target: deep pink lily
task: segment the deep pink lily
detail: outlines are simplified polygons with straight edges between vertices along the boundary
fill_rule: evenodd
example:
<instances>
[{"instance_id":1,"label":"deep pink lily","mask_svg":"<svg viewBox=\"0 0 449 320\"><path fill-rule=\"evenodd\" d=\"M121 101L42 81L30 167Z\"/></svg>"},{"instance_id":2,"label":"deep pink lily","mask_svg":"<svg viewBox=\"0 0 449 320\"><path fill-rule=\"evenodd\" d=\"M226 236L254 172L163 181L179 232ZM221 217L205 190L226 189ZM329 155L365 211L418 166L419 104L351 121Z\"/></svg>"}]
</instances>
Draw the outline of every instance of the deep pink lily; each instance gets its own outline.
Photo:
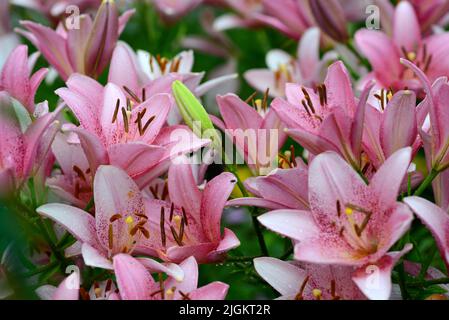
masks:
<instances>
[{"instance_id":1,"label":"deep pink lily","mask_svg":"<svg viewBox=\"0 0 449 320\"><path fill-rule=\"evenodd\" d=\"M423 32L427 31L434 25L440 24L442 22L447 22L447 15L449 12L449 3L445 0L408 0L414 7Z\"/></svg>"},{"instance_id":2,"label":"deep pink lily","mask_svg":"<svg viewBox=\"0 0 449 320\"><path fill-rule=\"evenodd\" d=\"M337 59L336 53L332 51L328 52L320 59L320 32L318 28L311 28L304 33L299 43L296 60L287 53L279 49L272 50L267 54L266 59L268 69L256 69L245 72L244 76L246 81L254 88L259 91L264 92L268 87L271 96L276 97L285 97L285 85L292 82L301 84L307 87L315 87L324 80L324 72L330 62Z\"/></svg>"},{"instance_id":3,"label":"deep pink lily","mask_svg":"<svg viewBox=\"0 0 449 320\"><path fill-rule=\"evenodd\" d=\"M442 257L447 267L449 267L449 216L447 212L440 207L425 199L419 197L413 196L404 199L404 202L409 206L428 229L432 232Z\"/></svg>"},{"instance_id":4,"label":"deep pink lily","mask_svg":"<svg viewBox=\"0 0 449 320\"><path fill-rule=\"evenodd\" d=\"M0 194L8 193L21 187L24 182L39 168L46 156L54 136L59 128L59 122L54 118L58 115L60 108L53 113L49 113L31 122L30 118L24 132L22 132L22 124L16 112L10 96L6 92L0 91L0 135L2 138L0 142Z\"/></svg>"},{"instance_id":5,"label":"deep pink lily","mask_svg":"<svg viewBox=\"0 0 449 320\"><path fill-rule=\"evenodd\" d=\"M54 203L46 204L40 207L36 211L43 216L51 219L63 227L74 236L81 246L81 254L86 265L110 270L115 269L113 262L114 257L119 254L125 254L134 260L131 255L137 253L136 246L145 247L148 240L156 236L148 230L151 229L150 214L155 213L147 208L140 190L133 180L121 169L111 166L101 166L96 173L94 181L95 216L78 208L63 204ZM183 272L178 266L170 263L162 264L148 258L138 258L148 269L167 273L179 280L183 280Z\"/></svg>"},{"instance_id":6,"label":"deep pink lily","mask_svg":"<svg viewBox=\"0 0 449 320\"><path fill-rule=\"evenodd\" d=\"M244 158L246 163L254 175L261 175L268 174L273 168L277 168L277 156L279 151L286 139L286 135L283 130L283 126L275 111L267 106L266 95L263 101L258 99L256 102L256 110L243 101L237 96L233 94L228 94L224 96L217 96L217 101L223 122L216 120L216 124L221 128L231 137L240 153Z\"/></svg>"},{"instance_id":7,"label":"deep pink lily","mask_svg":"<svg viewBox=\"0 0 449 320\"><path fill-rule=\"evenodd\" d=\"M412 248L407 244L401 252L388 252L410 227L414 216L405 204L396 201L399 190L411 160L411 148L404 148L393 154L374 175L368 186L362 179L340 156L332 152L323 153L313 160L309 168L309 195L310 211L290 210L273 211L259 217L259 221L268 228L296 241L294 259L304 262L357 267L353 275L353 279L361 291L370 299L388 299L391 291L391 272L396 262ZM376 285L370 283L371 269L376 272Z\"/></svg>"},{"instance_id":8,"label":"deep pink lily","mask_svg":"<svg viewBox=\"0 0 449 320\"><path fill-rule=\"evenodd\" d=\"M404 58L410 60L421 68L433 83L439 76L445 76L449 75L449 64L445 62L445 58L449 53L449 46L447 46L449 37L449 33L445 33L428 36L422 36L420 24L412 5L407 1L401 1L396 8L394 18L392 37L380 31L362 29L355 34L355 40L358 47L368 59L373 69L373 73L368 75L367 79L376 79L380 87L389 89L391 88L395 91L407 88L415 90L421 90L422 86L413 72L401 65L400 58Z\"/></svg>"},{"instance_id":9,"label":"deep pink lily","mask_svg":"<svg viewBox=\"0 0 449 320\"><path fill-rule=\"evenodd\" d=\"M182 269L185 276L182 281L177 280L172 277L156 282L146 268L138 261L126 255L120 254L114 257L114 267L121 299L126 300L223 300L226 296L229 287L227 284L217 281L198 288L198 265L194 257L190 257L181 262L178 266Z\"/></svg>"},{"instance_id":10,"label":"deep pink lily","mask_svg":"<svg viewBox=\"0 0 449 320\"><path fill-rule=\"evenodd\" d=\"M418 135L418 112L416 106L416 97L415 93L409 90L398 92L389 99L385 97L386 93L384 90L380 95L375 94L379 99L378 103L380 107L376 108L369 105L366 110L366 120L364 129L363 148L368 157L370 162L375 168L379 168L393 153L402 148L407 147L413 147L413 155L417 152L421 145L421 141Z\"/></svg>"},{"instance_id":11,"label":"deep pink lily","mask_svg":"<svg viewBox=\"0 0 449 320\"><path fill-rule=\"evenodd\" d=\"M155 0L152 2L159 14L168 21L176 21L190 12L202 3L205 0L186 0L182 1L162 0Z\"/></svg>"},{"instance_id":12,"label":"deep pink lily","mask_svg":"<svg viewBox=\"0 0 449 320\"><path fill-rule=\"evenodd\" d=\"M354 270L354 267L322 265L306 263L289 262L269 257L254 258L254 266L258 274L266 281L277 291L282 295L277 299L286 300L365 300L365 297L352 280L351 276Z\"/></svg>"},{"instance_id":13,"label":"deep pink lily","mask_svg":"<svg viewBox=\"0 0 449 320\"><path fill-rule=\"evenodd\" d=\"M13 50L2 69L0 75L0 91L5 91L20 102L27 109L30 114L33 114L35 110L35 104L34 100L36 92L39 86L47 73L48 69L42 68L32 75L31 73L37 58L38 58L38 54L34 54L28 58L28 46L22 45Z\"/></svg>"},{"instance_id":14,"label":"deep pink lily","mask_svg":"<svg viewBox=\"0 0 449 320\"><path fill-rule=\"evenodd\" d=\"M227 202L227 206L254 206L272 210L283 209L292 209L305 210L309 209L308 198L308 170L305 165L287 169L275 169L266 176L252 177L245 180L245 186L249 192L256 197L237 198Z\"/></svg>"},{"instance_id":15,"label":"deep pink lily","mask_svg":"<svg viewBox=\"0 0 449 320\"><path fill-rule=\"evenodd\" d=\"M146 248L153 248L146 252L151 255L158 255L162 260L178 263L193 255L199 263L205 263L221 261L225 258L226 252L240 245L240 242L232 231L225 228L221 235L220 222L224 207L236 183L235 177L229 173L223 173L206 183L203 192L199 189L193 175L191 166L186 158L182 157L170 166L168 177L168 190L171 203L159 200L151 200L146 203L148 212L156 213L150 219L152 228L150 232L153 236L145 243Z\"/></svg>"},{"instance_id":16,"label":"deep pink lily","mask_svg":"<svg viewBox=\"0 0 449 320\"><path fill-rule=\"evenodd\" d=\"M307 88L299 84L287 83L286 88L287 101L277 97L272 103L272 107L286 126L288 134L312 154L316 155L328 150L338 152L356 169L361 169L361 159L363 128L368 95L373 85L367 84L359 100L355 98L348 73L343 63L339 61L330 66L324 84L318 86L316 91L312 88Z\"/></svg>"},{"instance_id":17,"label":"deep pink lily","mask_svg":"<svg viewBox=\"0 0 449 320\"><path fill-rule=\"evenodd\" d=\"M126 11L120 18L114 1L108 0L104 0L101 5L94 20L88 15L84 15L80 16L80 29L73 28L67 30L61 26L54 30L42 25L29 21L24 21L21 23L28 31L20 30L16 30L35 45L50 64L56 69L63 80L66 81L72 74L77 73L88 75L95 78L99 76L109 63L115 46L119 36L125 27L127 22L134 12L133 10Z\"/></svg>"},{"instance_id":18,"label":"deep pink lily","mask_svg":"<svg viewBox=\"0 0 449 320\"><path fill-rule=\"evenodd\" d=\"M74 74L66 83L68 88L63 88L56 91L77 117L80 123L80 128L70 129L78 135L85 153L89 161L91 171L93 175L100 164L109 164L117 166L127 171L141 187L148 185L152 179L156 178L167 170L174 153L179 154L192 152L207 144L208 140L198 139L186 126L165 126L170 109L174 103L172 98L169 94L148 90L146 99L135 104L127 95L126 91L114 84L110 83L104 87L94 80L85 76ZM175 139L172 134L182 130L183 136L182 140Z\"/></svg>"},{"instance_id":19,"label":"deep pink lily","mask_svg":"<svg viewBox=\"0 0 449 320\"><path fill-rule=\"evenodd\" d=\"M428 167L438 172L444 171L449 165L449 132L447 124L448 120L447 103L449 95L449 84L446 77L442 77L438 79L431 85L430 80L422 70L408 60L401 59L401 62L413 72L421 82L426 96L421 105L421 118L425 118L428 112L430 123L430 128L423 126L419 128L419 132L424 144L424 148L426 152L426 159L428 163Z\"/></svg>"}]
</instances>

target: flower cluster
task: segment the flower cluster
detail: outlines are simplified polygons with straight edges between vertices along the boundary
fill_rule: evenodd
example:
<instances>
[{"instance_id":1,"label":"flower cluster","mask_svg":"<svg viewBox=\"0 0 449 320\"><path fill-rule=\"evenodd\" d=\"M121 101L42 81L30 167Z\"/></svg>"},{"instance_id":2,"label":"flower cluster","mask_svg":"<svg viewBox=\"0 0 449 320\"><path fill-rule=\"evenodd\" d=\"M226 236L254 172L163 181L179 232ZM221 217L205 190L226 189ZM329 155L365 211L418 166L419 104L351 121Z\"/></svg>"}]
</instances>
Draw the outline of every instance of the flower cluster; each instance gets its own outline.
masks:
<instances>
[{"instance_id":1,"label":"flower cluster","mask_svg":"<svg viewBox=\"0 0 449 320\"><path fill-rule=\"evenodd\" d=\"M446 63L449 52L449 6L447 1L322 0L221 0L137 1L101 0L1 1L0 7L0 298L37 298L53 300L172 300L274 298L293 300L448 299L449 241L449 67ZM29 11L40 16L40 22L25 20L20 16ZM239 289L250 284L256 291Z\"/></svg>"}]
</instances>

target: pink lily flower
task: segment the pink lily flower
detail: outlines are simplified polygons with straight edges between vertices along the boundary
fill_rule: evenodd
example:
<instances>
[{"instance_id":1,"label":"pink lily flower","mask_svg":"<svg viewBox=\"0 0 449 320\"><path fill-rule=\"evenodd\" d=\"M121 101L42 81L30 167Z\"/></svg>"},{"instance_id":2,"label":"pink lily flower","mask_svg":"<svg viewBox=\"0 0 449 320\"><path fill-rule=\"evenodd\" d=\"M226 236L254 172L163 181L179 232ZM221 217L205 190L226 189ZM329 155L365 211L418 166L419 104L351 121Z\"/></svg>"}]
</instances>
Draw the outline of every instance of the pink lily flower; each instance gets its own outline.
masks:
<instances>
[{"instance_id":1,"label":"pink lily flower","mask_svg":"<svg viewBox=\"0 0 449 320\"><path fill-rule=\"evenodd\" d=\"M226 132L232 139L254 175L262 175L267 174L275 168L277 168L277 156L280 149L286 140L286 135L283 131L283 125L273 109L267 107L267 96L265 95L264 100L256 100L256 110L243 101L237 96L233 94L228 94L224 96L217 96L217 103L224 122L216 120L216 124Z\"/></svg>"},{"instance_id":2,"label":"pink lily flower","mask_svg":"<svg viewBox=\"0 0 449 320\"><path fill-rule=\"evenodd\" d=\"M300 40L297 53L297 59L292 58L288 53L278 49L271 50L266 57L266 62L269 69L256 69L245 72L244 76L246 81L255 89L262 92L269 88L270 95L274 97L285 97L285 87L287 83L299 83L307 87L315 87L323 81L325 72L330 62L337 59L336 53L332 51L325 54L321 60L320 55L320 32L318 28L311 28L306 31Z\"/></svg>"},{"instance_id":3,"label":"pink lily flower","mask_svg":"<svg viewBox=\"0 0 449 320\"><path fill-rule=\"evenodd\" d=\"M65 82L73 73L81 73L95 78L99 77L110 61L115 46L119 36L125 27L127 22L134 12L133 10L126 11L120 18L114 1L108 0L104 0L101 5L94 20L88 15L84 15L80 16L80 27L66 29L61 26L54 30L42 25L29 21L24 21L20 23L29 31L20 30L16 30L34 44L46 59L57 71Z\"/></svg>"},{"instance_id":4,"label":"pink lily flower","mask_svg":"<svg viewBox=\"0 0 449 320\"><path fill-rule=\"evenodd\" d=\"M446 109L449 92L449 84L446 77L442 77L438 79L431 85L430 80L426 74L414 64L407 60L403 59L400 61L413 72L421 82L427 98L421 103L420 118L425 119L428 112L430 123L430 129L423 126L419 128L419 132L424 144L424 148L426 152L426 159L428 163L428 167L438 172L443 172L449 165L449 155L448 151L449 139L449 133L447 129L447 113ZM420 123L424 123L423 119Z\"/></svg>"},{"instance_id":5,"label":"pink lily flower","mask_svg":"<svg viewBox=\"0 0 449 320\"><path fill-rule=\"evenodd\" d=\"M220 261L225 258L226 252L240 245L239 241L232 231L225 228L222 236L220 228L220 221L224 206L236 183L235 177L229 173L223 173L206 183L202 192L198 187L192 172L192 168L185 157L182 157L170 166L168 177L168 190L171 203L159 200L151 200L147 202L148 212L156 212L161 214L150 217L153 229L149 232L154 235L149 241L143 251L147 248L152 248L146 252L150 255L157 255L163 260L178 263L193 255L199 263L207 263Z\"/></svg>"},{"instance_id":6,"label":"pink lily flower","mask_svg":"<svg viewBox=\"0 0 449 320\"><path fill-rule=\"evenodd\" d=\"M254 258L254 266L258 274L276 290L281 294L280 300L365 300L366 298L354 283L351 277L354 270L352 267L340 266L321 265L306 263L288 262L273 258L268 257Z\"/></svg>"},{"instance_id":7,"label":"pink lily flower","mask_svg":"<svg viewBox=\"0 0 449 320\"><path fill-rule=\"evenodd\" d=\"M22 131L22 124L20 119L13 106L12 98L3 90L0 94L0 135L2 138L0 144L2 152L0 154L0 194L4 194L19 189L28 178L39 168L46 156L54 136L59 128L59 122L54 119L59 112L60 108L53 113L49 113L24 126L26 130Z\"/></svg>"},{"instance_id":8,"label":"pink lily flower","mask_svg":"<svg viewBox=\"0 0 449 320\"><path fill-rule=\"evenodd\" d=\"M54 1L42 0L10 0L11 4L28 8L41 12L45 15L50 19L55 20L65 13L67 7L71 5L77 6L81 10L79 11L84 11L90 8L98 8L100 5L102 0L58 0Z\"/></svg>"},{"instance_id":9,"label":"pink lily flower","mask_svg":"<svg viewBox=\"0 0 449 320\"><path fill-rule=\"evenodd\" d=\"M22 45L16 48L10 55L2 69L0 75L0 91L6 91L26 108L30 114L34 114L35 108L35 104L34 100L37 89L48 72L48 69L42 68L32 75L31 73L39 54L34 54L28 58L28 46Z\"/></svg>"},{"instance_id":10,"label":"pink lily flower","mask_svg":"<svg viewBox=\"0 0 449 320\"><path fill-rule=\"evenodd\" d=\"M355 40L358 47L368 59L373 69L372 73L368 75L366 79L375 79L381 88L391 88L395 91L407 88L415 90L422 89L418 80L415 76L413 72L404 67L400 62L400 58L404 58L410 60L422 69L432 82L441 76L445 76L449 75L449 64L445 64L444 59L449 53L449 47L442 45L448 42L449 33L445 33L423 37L418 19L412 5L407 1L401 1L396 8L394 16L393 31L393 36L391 37L380 31L363 29L358 31L355 35Z\"/></svg>"},{"instance_id":11,"label":"pink lily flower","mask_svg":"<svg viewBox=\"0 0 449 320\"><path fill-rule=\"evenodd\" d=\"M446 265L446 267L449 267L449 216L447 212L440 207L425 199L414 196L405 198L404 201L414 212L423 223L431 232L435 239L442 258Z\"/></svg>"},{"instance_id":12,"label":"pink lily flower","mask_svg":"<svg viewBox=\"0 0 449 320\"><path fill-rule=\"evenodd\" d=\"M263 9L262 2L261 0L223 0L223 5L234 11L233 13L224 14L218 17L214 22L213 26L216 31L222 32L231 29L235 28L239 28L256 27L262 25L262 23L256 19L256 15L261 13Z\"/></svg>"},{"instance_id":13,"label":"pink lily flower","mask_svg":"<svg viewBox=\"0 0 449 320\"><path fill-rule=\"evenodd\" d=\"M185 0L181 1L165 0L152 0L152 3L160 15L168 21L168 22L172 22L177 20L184 16L193 10L205 0Z\"/></svg>"},{"instance_id":14,"label":"pink lily flower","mask_svg":"<svg viewBox=\"0 0 449 320\"><path fill-rule=\"evenodd\" d=\"M407 244L401 252L389 252L390 248L398 241L411 226L413 215L407 206L396 201L399 190L411 160L411 148L404 148L393 154L373 176L369 185L336 153L327 152L315 157L309 168L309 197L310 211L292 210L279 210L270 212L259 217L259 221L268 228L292 239L296 242L294 255L295 259L303 262L347 266L352 266L356 268L353 274L353 280L362 292L370 299L388 299L391 291L391 271L398 260L412 248ZM369 278L375 271L375 283Z\"/></svg>"},{"instance_id":15,"label":"pink lily flower","mask_svg":"<svg viewBox=\"0 0 449 320\"><path fill-rule=\"evenodd\" d=\"M198 139L186 126L165 126L170 109L174 103L172 97L165 93L158 93L158 89L148 90L148 95L143 102L137 97L140 104L136 105L125 95L125 91L114 84L110 83L104 88L96 81L85 76L74 74L66 83L68 88L63 88L56 91L77 117L80 123L80 128L70 129L78 135L90 165L92 175L100 164L110 164L124 169L142 187L148 185L152 180L166 171L172 158L177 155L194 151L209 143L209 140ZM183 135L181 140L179 136L178 132Z\"/></svg>"},{"instance_id":16,"label":"pink lily flower","mask_svg":"<svg viewBox=\"0 0 449 320\"><path fill-rule=\"evenodd\" d=\"M359 100L355 98L352 88L350 78L345 67L339 60L330 66L324 84L318 86L317 90L297 84L290 83L286 84L286 93L287 101L281 98L276 98L272 103L272 107L287 128L287 134L294 139L314 155L327 151L334 151L339 153L356 169L361 169L362 136L368 95L373 85L367 84Z\"/></svg>"},{"instance_id":17,"label":"pink lily flower","mask_svg":"<svg viewBox=\"0 0 449 320\"><path fill-rule=\"evenodd\" d=\"M313 18L308 0L293 1L295 0L280 0L275 2L268 0L262 0L263 9L263 13L256 16L258 21L280 31L281 32L294 39L299 40L304 32L309 28L315 24Z\"/></svg>"},{"instance_id":18,"label":"pink lily flower","mask_svg":"<svg viewBox=\"0 0 449 320\"><path fill-rule=\"evenodd\" d=\"M11 27L10 7L10 3L7 1L1 1L0 4L0 46L3 50L0 50L0 69L2 68L6 60L9 56L12 51L20 44L19 40L17 36L13 31Z\"/></svg>"},{"instance_id":19,"label":"pink lily flower","mask_svg":"<svg viewBox=\"0 0 449 320\"><path fill-rule=\"evenodd\" d=\"M233 199L227 202L227 206L254 206L272 210L283 209L292 209L305 210L309 209L308 198L308 169L304 166L287 169L275 169L266 176L253 177L246 179L244 183L247 190L256 197L240 198Z\"/></svg>"},{"instance_id":20,"label":"pink lily flower","mask_svg":"<svg viewBox=\"0 0 449 320\"><path fill-rule=\"evenodd\" d=\"M417 14L418 19L420 23L422 31L425 32L429 30L433 25L438 24L443 22L447 22L447 15L449 12L449 3L444 0L408 0L413 6Z\"/></svg>"},{"instance_id":21,"label":"pink lily flower","mask_svg":"<svg viewBox=\"0 0 449 320\"><path fill-rule=\"evenodd\" d=\"M80 276L78 272L74 272L64 279L57 287L50 285L44 285L35 290L41 300L80 300L120 300L118 290L112 280L103 281L99 283L95 282L89 290L90 291L85 291L80 285Z\"/></svg>"},{"instance_id":22,"label":"pink lily flower","mask_svg":"<svg viewBox=\"0 0 449 320\"><path fill-rule=\"evenodd\" d=\"M139 50L136 54L126 43L118 43L112 57L109 73L108 81L117 85L123 88L127 88L127 93L132 92L130 99L134 100L142 96L141 100L144 100L143 91L146 90L146 98L155 93L171 93L171 85L174 80L180 80L193 92L199 97L202 96L210 90L237 77L237 74L228 74L205 82L201 84L205 74L204 72L197 73L192 71L194 63L194 56L193 51L183 51L170 60L159 55L154 56L145 51ZM177 111L176 107L171 111Z\"/></svg>"},{"instance_id":23,"label":"pink lily flower","mask_svg":"<svg viewBox=\"0 0 449 320\"><path fill-rule=\"evenodd\" d=\"M375 94L379 99L380 108L378 109L369 105L366 110L366 121L364 129L363 148L369 159L371 165L378 168L396 151L405 147L413 147L413 154L416 154L421 145L421 141L418 135L418 112L416 106L416 97L415 93L409 90L405 90L398 92L389 99L384 97L386 93L384 90L380 95Z\"/></svg>"},{"instance_id":24,"label":"pink lily flower","mask_svg":"<svg viewBox=\"0 0 449 320\"><path fill-rule=\"evenodd\" d=\"M198 265L194 257L190 257L181 262L179 265L185 275L182 281L177 280L172 277L156 282L146 268L138 261L126 255L120 254L114 257L114 265L117 282L120 294L122 300L222 300L226 297L229 286L227 284L217 281L198 288Z\"/></svg>"},{"instance_id":25,"label":"pink lily flower","mask_svg":"<svg viewBox=\"0 0 449 320\"><path fill-rule=\"evenodd\" d=\"M89 163L82 148L79 140L72 141L74 133L70 135L66 134L58 133L55 138L52 145L52 152L55 158L61 169L53 173L53 175L46 180L46 185L62 200L80 208L85 208L89 202L93 195L92 184L93 180L90 171Z\"/></svg>"},{"instance_id":26,"label":"pink lily flower","mask_svg":"<svg viewBox=\"0 0 449 320\"><path fill-rule=\"evenodd\" d=\"M112 166L101 166L96 173L94 181L95 216L78 208L63 204L54 203L46 204L40 207L36 211L43 216L49 218L63 227L74 236L81 246L81 253L84 263L88 266L112 270L116 268L113 262L115 256L119 254L127 255L134 260L131 255L138 252L136 248L140 246L145 247L149 238L154 236L149 230L150 218L149 213L154 211L149 211L145 204L143 197L137 185L123 170ZM177 266L170 263L162 264L147 258L138 258L149 270L165 272L179 280L183 280L183 271Z\"/></svg>"}]
</instances>

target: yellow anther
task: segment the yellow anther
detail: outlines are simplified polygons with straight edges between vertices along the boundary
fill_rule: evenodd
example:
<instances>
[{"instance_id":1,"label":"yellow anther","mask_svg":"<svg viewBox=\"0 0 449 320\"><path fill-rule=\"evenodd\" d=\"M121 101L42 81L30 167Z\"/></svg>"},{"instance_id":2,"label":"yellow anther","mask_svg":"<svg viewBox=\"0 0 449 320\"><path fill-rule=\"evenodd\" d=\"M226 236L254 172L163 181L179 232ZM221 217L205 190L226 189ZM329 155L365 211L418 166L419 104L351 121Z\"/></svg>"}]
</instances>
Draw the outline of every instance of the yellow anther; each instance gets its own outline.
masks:
<instances>
[{"instance_id":1,"label":"yellow anther","mask_svg":"<svg viewBox=\"0 0 449 320\"><path fill-rule=\"evenodd\" d=\"M126 224L130 225L133 224L134 220L131 216L128 216L125 220Z\"/></svg>"},{"instance_id":2,"label":"yellow anther","mask_svg":"<svg viewBox=\"0 0 449 320\"><path fill-rule=\"evenodd\" d=\"M279 64L279 71L284 74L287 74L288 72L287 65L283 63Z\"/></svg>"},{"instance_id":3,"label":"yellow anther","mask_svg":"<svg viewBox=\"0 0 449 320\"><path fill-rule=\"evenodd\" d=\"M262 108L262 103L263 103L261 99L256 99L255 102L255 104L258 109Z\"/></svg>"},{"instance_id":4,"label":"yellow anther","mask_svg":"<svg viewBox=\"0 0 449 320\"><path fill-rule=\"evenodd\" d=\"M102 293L102 289L100 288L95 288L94 291L97 298L101 296Z\"/></svg>"},{"instance_id":5,"label":"yellow anther","mask_svg":"<svg viewBox=\"0 0 449 320\"><path fill-rule=\"evenodd\" d=\"M317 299L321 299L322 293L322 291L318 289L313 289L312 292L313 296Z\"/></svg>"},{"instance_id":6,"label":"yellow anther","mask_svg":"<svg viewBox=\"0 0 449 320\"><path fill-rule=\"evenodd\" d=\"M178 215L177 215L173 217L173 220L176 226L179 228L179 227L181 223L182 217Z\"/></svg>"},{"instance_id":7,"label":"yellow anther","mask_svg":"<svg viewBox=\"0 0 449 320\"><path fill-rule=\"evenodd\" d=\"M165 295L166 298L170 298L173 297L174 293L174 288L170 288L166 290Z\"/></svg>"},{"instance_id":8,"label":"yellow anther","mask_svg":"<svg viewBox=\"0 0 449 320\"><path fill-rule=\"evenodd\" d=\"M415 60L417 56L415 52L411 52L407 53L407 56L408 60L413 61Z\"/></svg>"},{"instance_id":9,"label":"yellow anther","mask_svg":"<svg viewBox=\"0 0 449 320\"><path fill-rule=\"evenodd\" d=\"M393 98L393 94L390 90L387 94L387 100L389 101Z\"/></svg>"},{"instance_id":10,"label":"yellow anther","mask_svg":"<svg viewBox=\"0 0 449 320\"><path fill-rule=\"evenodd\" d=\"M348 206L345 210L345 213L349 216L353 214L353 209L352 208L348 208Z\"/></svg>"}]
</instances>

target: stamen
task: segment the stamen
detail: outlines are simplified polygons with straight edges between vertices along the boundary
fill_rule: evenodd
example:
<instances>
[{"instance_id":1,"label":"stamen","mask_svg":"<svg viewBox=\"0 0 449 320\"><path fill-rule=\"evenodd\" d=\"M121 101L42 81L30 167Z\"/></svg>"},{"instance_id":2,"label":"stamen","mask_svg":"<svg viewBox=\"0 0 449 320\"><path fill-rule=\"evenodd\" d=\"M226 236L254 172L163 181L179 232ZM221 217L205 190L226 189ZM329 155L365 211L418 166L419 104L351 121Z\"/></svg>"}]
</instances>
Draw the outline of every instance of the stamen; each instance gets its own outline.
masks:
<instances>
[{"instance_id":1,"label":"stamen","mask_svg":"<svg viewBox=\"0 0 449 320\"><path fill-rule=\"evenodd\" d=\"M186 226L188 226L188 221L186 212L184 208L185 207L181 207L181 209L184 221Z\"/></svg>"},{"instance_id":2,"label":"stamen","mask_svg":"<svg viewBox=\"0 0 449 320\"><path fill-rule=\"evenodd\" d=\"M146 101L146 89L144 88L142 88L142 101Z\"/></svg>"},{"instance_id":3,"label":"stamen","mask_svg":"<svg viewBox=\"0 0 449 320\"><path fill-rule=\"evenodd\" d=\"M137 225L137 226L139 230L144 236L147 239L149 239L150 235L149 231L145 228L139 225Z\"/></svg>"},{"instance_id":4,"label":"stamen","mask_svg":"<svg viewBox=\"0 0 449 320\"><path fill-rule=\"evenodd\" d=\"M160 226L161 238L162 246L164 247L166 246L166 242L165 225L164 227L165 221L165 209L162 205L161 209L160 218Z\"/></svg>"},{"instance_id":5,"label":"stamen","mask_svg":"<svg viewBox=\"0 0 449 320\"><path fill-rule=\"evenodd\" d=\"M255 97L257 95L257 91L253 93L245 100L245 103L249 104Z\"/></svg>"},{"instance_id":6,"label":"stamen","mask_svg":"<svg viewBox=\"0 0 449 320\"><path fill-rule=\"evenodd\" d=\"M143 128L142 130L142 134L144 134L151 123L155 118L155 116L152 116L146 123Z\"/></svg>"},{"instance_id":7,"label":"stamen","mask_svg":"<svg viewBox=\"0 0 449 320\"><path fill-rule=\"evenodd\" d=\"M109 249L112 250L113 248L113 228L112 224L109 224L108 237L108 241Z\"/></svg>"},{"instance_id":8,"label":"stamen","mask_svg":"<svg viewBox=\"0 0 449 320\"><path fill-rule=\"evenodd\" d=\"M116 104L116 105L113 116L112 120L112 124L113 122L114 124L117 119L120 103L120 99L117 99Z\"/></svg>"},{"instance_id":9,"label":"stamen","mask_svg":"<svg viewBox=\"0 0 449 320\"><path fill-rule=\"evenodd\" d=\"M110 221L109 219L110 223L112 223L122 218L123 217L119 214L113 214L115 215L111 216Z\"/></svg>"},{"instance_id":10,"label":"stamen","mask_svg":"<svg viewBox=\"0 0 449 320\"><path fill-rule=\"evenodd\" d=\"M336 294L336 284L335 280L331 280L331 295L333 300L338 300L342 299Z\"/></svg>"},{"instance_id":11,"label":"stamen","mask_svg":"<svg viewBox=\"0 0 449 320\"><path fill-rule=\"evenodd\" d=\"M78 166L74 165L73 168L73 169L78 176L80 178L84 181L86 181L86 178L83 172Z\"/></svg>"},{"instance_id":12,"label":"stamen","mask_svg":"<svg viewBox=\"0 0 449 320\"><path fill-rule=\"evenodd\" d=\"M292 144L290 147L291 156L290 157L291 162L293 166L293 167L297 167L296 158L295 152L295 148Z\"/></svg>"},{"instance_id":13,"label":"stamen","mask_svg":"<svg viewBox=\"0 0 449 320\"><path fill-rule=\"evenodd\" d=\"M172 201L171 205L169 219L170 223L172 221L174 212L174 204Z\"/></svg>"},{"instance_id":14,"label":"stamen","mask_svg":"<svg viewBox=\"0 0 449 320\"><path fill-rule=\"evenodd\" d=\"M126 111L125 108L121 107L123 108L121 109L124 122L124 128L126 133L130 132L129 131L129 129L128 116Z\"/></svg>"},{"instance_id":15,"label":"stamen","mask_svg":"<svg viewBox=\"0 0 449 320\"><path fill-rule=\"evenodd\" d=\"M313 289L312 292L313 296L318 300L321 300L322 296L322 291L318 289Z\"/></svg>"},{"instance_id":16,"label":"stamen","mask_svg":"<svg viewBox=\"0 0 449 320\"><path fill-rule=\"evenodd\" d=\"M126 86L123 86L123 88L133 100L139 103L141 103L141 101L137 95L131 90Z\"/></svg>"},{"instance_id":17,"label":"stamen","mask_svg":"<svg viewBox=\"0 0 449 320\"><path fill-rule=\"evenodd\" d=\"M179 246L183 246L182 242L173 226L170 226L170 229L172 233L174 239Z\"/></svg>"},{"instance_id":18,"label":"stamen","mask_svg":"<svg viewBox=\"0 0 449 320\"><path fill-rule=\"evenodd\" d=\"M303 294L306 286L310 278L310 276L307 276L301 285L300 289L297 295L295 296L295 300L303 300Z\"/></svg>"},{"instance_id":19,"label":"stamen","mask_svg":"<svg viewBox=\"0 0 449 320\"><path fill-rule=\"evenodd\" d=\"M163 191L161 197L162 200L165 200L168 195L168 185L165 181Z\"/></svg>"},{"instance_id":20,"label":"stamen","mask_svg":"<svg viewBox=\"0 0 449 320\"><path fill-rule=\"evenodd\" d=\"M341 217L341 204L339 200L337 200L336 204L337 212L337 216L340 217Z\"/></svg>"},{"instance_id":21,"label":"stamen","mask_svg":"<svg viewBox=\"0 0 449 320\"><path fill-rule=\"evenodd\" d=\"M181 296L182 296L182 300L191 300L191 298L190 298L188 293L185 293L180 290L178 291Z\"/></svg>"},{"instance_id":22,"label":"stamen","mask_svg":"<svg viewBox=\"0 0 449 320\"><path fill-rule=\"evenodd\" d=\"M269 92L270 88L268 87L265 92L263 98L262 105L264 110L267 110L268 106L268 100Z\"/></svg>"},{"instance_id":23,"label":"stamen","mask_svg":"<svg viewBox=\"0 0 449 320\"><path fill-rule=\"evenodd\" d=\"M309 116L310 118L311 116L311 114L305 100L302 100L301 102L304 108Z\"/></svg>"}]
</instances>

